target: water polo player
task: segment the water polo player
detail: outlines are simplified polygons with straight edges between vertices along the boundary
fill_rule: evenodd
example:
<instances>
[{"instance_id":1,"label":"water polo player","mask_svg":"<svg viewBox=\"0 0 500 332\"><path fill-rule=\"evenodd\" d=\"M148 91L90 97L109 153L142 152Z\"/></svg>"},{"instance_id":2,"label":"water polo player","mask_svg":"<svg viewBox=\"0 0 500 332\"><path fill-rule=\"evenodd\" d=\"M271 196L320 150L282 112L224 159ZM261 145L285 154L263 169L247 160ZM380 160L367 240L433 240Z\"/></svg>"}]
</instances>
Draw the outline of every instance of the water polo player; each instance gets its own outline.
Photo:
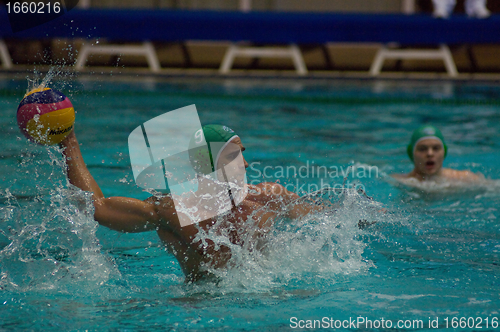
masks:
<instances>
[{"instance_id":1,"label":"water polo player","mask_svg":"<svg viewBox=\"0 0 500 332\"><path fill-rule=\"evenodd\" d=\"M410 173L402 175L395 174L393 177L400 180L411 179L415 179L419 181L456 180L463 182L477 181L483 178L469 171L460 171L442 167L444 159L447 155L447 147L445 143L444 138L440 130L431 125L425 125L418 128L414 131L407 149L408 156L414 164L414 168Z\"/></svg>"},{"instance_id":2,"label":"water polo player","mask_svg":"<svg viewBox=\"0 0 500 332\"><path fill-rule=\"evenodd\" d=\"M245 195L237 199L233 197L228 213L207 219L200 218L197 222L189 222L181 226L182 212L177 211L172 195L153 196L143 201L126 197L104 197L99 186L86 167L74 131L72 131L65 140L60 143L66 160L70 183L85 191L91 192L95 209L94 218L100 224L114 230L124 232L142 232L155 230L162 241L178 261L188 281L196 280L208 274L206 269L224 267L231 256L231 250L229 245L216 244L208 238L202 241L197 236L200 231L210 232L224 236L234 245L254 245L249 241L257 241L263 231L265 233L279 214L293 219L303 216L318 207L303 201L298 202L299 196L276 183L261 183L257 185L248 185L248 191L244 191ZM230 161L235 145L240 155L245 149L240 138L229 128L217 125L204 126L199 135L204 135L206 141L220 140L223 146L214 159L213 153L209 155L199 155L200 159L209 157L211 169L197 170L198 173L208 173L219 170L217 164L225 164L224 160ZM207 178L204 183L208 186L211 180ZM193 194L194 198L199 197L197 188L197 192ZM216 183L217 179L213 179L211 184ZM248 166L243 158L244 167ZM192 161L198 161L195 155Z\"/></svg>"}]
</instances>

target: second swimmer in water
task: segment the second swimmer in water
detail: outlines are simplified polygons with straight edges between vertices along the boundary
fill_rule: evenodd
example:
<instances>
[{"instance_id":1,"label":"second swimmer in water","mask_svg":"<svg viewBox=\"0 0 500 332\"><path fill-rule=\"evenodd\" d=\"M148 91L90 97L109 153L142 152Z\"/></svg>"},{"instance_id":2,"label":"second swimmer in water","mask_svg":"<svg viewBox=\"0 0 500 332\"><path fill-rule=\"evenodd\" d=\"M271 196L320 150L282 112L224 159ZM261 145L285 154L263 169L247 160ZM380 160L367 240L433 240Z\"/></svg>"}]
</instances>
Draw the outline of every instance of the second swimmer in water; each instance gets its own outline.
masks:
<instances>
[{"instance_id":1,"label":"second swimmer in water","mask_svg":"<svg viewBox=\"0 0 500 332\"><path fill-rule=\"evenodd\" d=\"M461 171L448 168L443 168L443 162L447 154L447 148L441 131L432 125L425 125L418 128L414 131L407 149L408 155L414 164L414 168L409 174L396 174L392 176L399 180L408 180L415 179L420 182L429 181L446 181L475 182L484 180L484 177L469 171Z\"/></svg>"}]
</instances>

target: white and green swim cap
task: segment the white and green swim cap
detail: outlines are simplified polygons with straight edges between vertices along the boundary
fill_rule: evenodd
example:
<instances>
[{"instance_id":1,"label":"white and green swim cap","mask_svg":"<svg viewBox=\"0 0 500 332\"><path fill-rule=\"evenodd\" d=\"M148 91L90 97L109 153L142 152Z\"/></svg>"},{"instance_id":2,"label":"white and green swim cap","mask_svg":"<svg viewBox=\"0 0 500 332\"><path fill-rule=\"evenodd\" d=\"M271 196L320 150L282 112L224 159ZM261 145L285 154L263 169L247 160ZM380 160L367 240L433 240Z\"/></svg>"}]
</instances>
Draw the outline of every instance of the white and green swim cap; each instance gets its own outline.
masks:
<instances>
[{"instance_id":1,"label":"white and green swim cap","mask_svg":"<svg viewBox=\"0 0 500 332\"><path fill-rule=\"evenodd\" d=\"M444 150L444 158L447 154L447 146L444 141L444 138L440 130L435 127L431 125L425 125L418 128L414 131L409 144L407 148L407 152L410 159L414 162L414 153L416 145L422 140L427 139L436 139L440 140L443 146Z\"/></svg>"},{"instance_id":2,"label":"white and green swim cap","mask_svg":"<svg viewBox=\"0 0 500 332\"><path fill-rule=\"evenodd\" d=\"M189 155L190 163L197 173L208 175L216 170L221 151L234 139L238 136L232 129L226 126L214 124L204 126L199 130L194 133L190 141L189 148ZM210 144L212 143L224 143L222 144Z\"/></svg>"}]
</instances>

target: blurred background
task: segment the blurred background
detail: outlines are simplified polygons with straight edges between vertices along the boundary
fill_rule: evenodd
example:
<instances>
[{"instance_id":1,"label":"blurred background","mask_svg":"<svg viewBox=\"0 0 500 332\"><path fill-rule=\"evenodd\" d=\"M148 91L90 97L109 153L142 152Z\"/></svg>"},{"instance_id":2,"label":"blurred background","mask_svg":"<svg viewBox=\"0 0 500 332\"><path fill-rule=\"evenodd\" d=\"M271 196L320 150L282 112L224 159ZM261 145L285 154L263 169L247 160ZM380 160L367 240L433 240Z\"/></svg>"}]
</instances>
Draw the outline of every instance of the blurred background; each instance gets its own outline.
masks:
<instances>
[{"instance_id":1,"label":"blurred background","mask_svg":"<svg viewBox=\"0 0 500 332\"><path fill-rule=\"evenodd\" d=\"M301 12L379 14L432 15L433 7L431 0L254 0L80 0L78 6L82 9L128 9L173 10L246 11L271 12ZM368 74L381 43L329 43L324 45L298 45L308 72L358 72ZM0 70L20 70L23 66L42 65L62 65L71 66L76 62L79 51L88 40L66 39L21 40L10 38L3 38L5 47L10 55L14 67L8 68L4 64ZM177 69L189 70L198 69L218 70L231 43L222 41L206 41L187 40L182 42L152 42L162 70ZM500 74L500 47L495 44L482 44L460 45L448 45L459 74ZM149 63L143 55L121 54L90 54L85 62L86 70L90 67L147 68ZM442 60L402 59L387 59L383 65L383 72L422 72L447 73ZM291 59L264 57L236 57L231 69L242 70L294 70L294 64ZM500 0L488 0L487 7L493 16L500 12ZM465 16L464 4L465 0L457 0L453 14ZM106 43L106 39L101 39L101 45ZM498 30L490 33L497 34Z\"/></svg>"}]
</instances>

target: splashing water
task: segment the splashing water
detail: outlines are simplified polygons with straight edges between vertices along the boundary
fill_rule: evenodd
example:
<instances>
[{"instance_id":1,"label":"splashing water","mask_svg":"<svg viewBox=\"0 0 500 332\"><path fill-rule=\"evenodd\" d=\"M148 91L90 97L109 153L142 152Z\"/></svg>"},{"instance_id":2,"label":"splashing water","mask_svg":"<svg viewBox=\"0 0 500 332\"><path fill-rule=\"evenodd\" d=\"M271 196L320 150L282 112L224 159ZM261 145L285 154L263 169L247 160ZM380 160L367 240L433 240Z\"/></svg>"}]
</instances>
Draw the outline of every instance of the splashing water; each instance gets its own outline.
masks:
<instances>
[{"instance_id":1,"label":"splashing water","mask_svg":"<svg viewBox=\"0 0 500 332\"><path fill-rule=\"evenodd\" d=\"M74 292L75 288L87 292L122 277L106 253L102 253L96 233L98 225L93 219L94 209L90 195L67 183L64 162L58 148L50 147L41 151L30 147L24 152L13 182L18 183L0 193L2 226L0 233L0 274L0 288L16 292L39 290L63 292ZM327 203L326 209L293 221L284 217L276 218L274 227L255 243L255 230L247 232L242 246L231 243L229 231L220 233L220 228L214 227L206 231L200 229L198 236L202 241L213 241L216 246L228 246L231 250L231 258L225 269L207 268L219 280L215 289L211 283L204 285L194 285L188 292L198 292L200 287L218 291L266 292L273 288L310 280L315 283L325 279L333 281L340 275L363 273L374 264L362 256L367 245L358 226L360 220L381 220L379 204L360 194L353 188L348 188L341 195L318 192L306 195L302 199Z\"/></svg>"},{"instance_id":2,"label":"splashing water","mask_svg":"<svg viewBox=\"0 0 500 332\"><path fill-rule=\"evenodd\" d=\"M100 252L100 247L96 234L97 224L93 219L93 206L90 195L69 184L65 180L64 160L54 154L58 148L47 148L46 153L37 154L25 153L23 159L20 163L19 170L26 170L14 175L16 182L25 183L29 181L36 190L30 189L17 193L10 192L18 188L14 187L0 191L0 220L2 226L0 230L0 270L0 289L21 292L32 290L55 289L59 292L64 291L74 292L75 288L88 290L106 282L117 271L109 259Z\"/></svg>"},{"instance_id":3,"label":"splashing water","mask_svg":"<svg viewBox=\"0 0 500 332\"><path fill-rule=\"evenodd\" d=\"M44 73L35 71L34 73L34 77L27 77L28 86L26 90L25 95L29 92L35 89L41 89L52 87L53 85L57 85L57 90L64 91L67 96L71 97L71 92L70 94L67 87L71 87L71 81L70 79L73 74L70 72L64 72L61 67L54 66L49 68L48 72Z\"/></svg>"},{"instance_id":4,"label":"splashing water","mask_svg":"<svg viewBox=\"0 0 500 332\"><path fill-rule=\"evenodd\" d=\"M46 75L42 78L41 82L39 82L39 78L28 78L28 86L26 92L27 93L32 90L35 89L42 89L48 87L49 83L53 80L54 77L58 76L58 73L56 68L55 67L51 67Z\"/></svg>"},{"instance_id":5,"label":"splashing water","mask_svg":"<svg viewBox=\"0 0 500 332\"><path fill-rule=\"evenodd\" d=\"M228 246L231 251L231 257L225 269L208 268L209 272L217 277L217 289L222 292L266 292L273 288L298 283L303 287L305 279L315 283L326 280L334 281L337 276L341 275L365 273L373 264L362 256L367 245L363 239L360 221L365 220L382 222L384 217L380 212L380 205L364 195L360 195L354 188L346 188L341 195L333 195L323 190L303 196L300 200L311 200L326 207L320 212L311 213L299 219L293 220L279 216L274 222L274 226L262 236L258 231L254 221L249 218L243 246L231 243L229 230L221 233L220 225L224 225L223 218L219 218L214 226L206 231L200 228L197 239L205 243L212 241L218 246ZM194 285L191 291L198 292L201 288L207 290L206 286ZM255 214L268 208L264 207L259 211L254 211Z\"/></svg>"},{"instance_id":6,"label":"splashing water","mask_svg":"<svg viewBox=\"0 0 500 332\"><path fill-rule=\"evenodd\" d=\"M88 290L99 286L114 278L121 278L107 255L102 253L96 233L98 225L93 218L94 210L90 195L67 183L64 163L57 148L46 148L42 150L32 147L21 153L22 161L13 169L17 174L9 181L11 185L0 194L2 225L0 232L0 276L0 288L20 292L37 289L67 291L77 285L81 289ZM362 257L366 245L360 236L361 231L358 226L359 220L376 218L374 202L360 195L353 189L346 189L342 196L325 196L320 193L307 194L304 199L323 200L333 204L326 210L308 215L295 222L281 216L275 222L275 227L254 244L255 230L247 232L242 246L231 243L229 230L221 232L219 226L206 231L200 229L198 237L202 242L213 241L216 246L228 246L231 250L231 259L226 269L207 268L215 275L226 290L265 291L283 284L297 281L308 275L322 275L331 279L340 274L361 273L371 266L371 262ZM29 80L28 90L47 87L60 73L53 66L42 80ZM256 226L249 223L248 228Z\"/></svg>"},{"instance_id":7,"label":"splashing water","mask_svg":"<svg viewBox=\"0 0 500 332\"><path fill-rule=\"evenodd\" d=\"M406 202L407 191L375 178L362 180L370 192L391 210L383 215L375 202L348 190L339 197L322 197L332 203L331 209L294 221L284 218L275 219L275 227L263 236L260 248L231 245L233 254L228 268L211 271L219 277L217 282L184 284L182 273L174 257L161 247L155 233L120 234L98 226L92 218L93 211L86 195L68 185L56 150L27 144L12 121L5 120L0 195L0 276L2 315L0 329L13 330L248 330L277 331L290 329L290 317L319 318L324 316L345 319L362 315L370 319L425 319L436 316L441 320L450 316L491 318L498 314L498 266L500 246L498 239L498 192L466 193L455 197L437 194L433 200L416 199ZM141 123L158 112L195 102L210 109L211 121L229 121L241 127L241 137L260 138L246 143L280 164L296 164L306 157L292 157L296 151L310 151L312 158L322 159L326 150L329 166L334 160L343 165L360 151L367 151L360 161L388 168L390 174L409 171L399 143L424 116L448 125L452 117L455 143L472 121L475 133L455 144L457 168L469 168L464 160L474 160L479 163L471 171L481 171L488 177L498 179L498 145L477 142L498 142L498 125L485 130L484 123L493 123L499 106L467 105L458 109L423 104L346 104L319 105L303 101L303 106L266 90L274 100L251 97L244 104L239 97L214 98L211 93L217 85L210 82L210 98L197 96L207 82L180 82L176 85L144 82L101 84L87 79L80 82L90 90L77 94L86 108L78 120L82 145L94 161L92 171L101 185L114 194L140 196L130 182L114 180L132 178L127 164L113 159L111 154L126 151L126 138L131 123ZM331 89L343 88L346 82L337 85L327 81L324 90L311 89L315 96L323 96ZM201 237L227 241L225 233L208 232ZM271 110L276 121L255 122L256 116L268 116ZM357 227L360 219L378 223L362 230ZM11 117L14 107L4 107L4 119ZM263 158L261 154L248 149L249 159ZM3 105L14 105L19 101L10 96ZM292 105L292 110L276 105L275 100ZM348 134L352 144L340 144ZM292 143L284 133L296 136ZM313 98L297 93L303 100ZM104 91L106 98L95 98ZM313 150L309 142L318 142ZM332 123L337 130L332 136ZM326 138L318 141L318 133ZM269 86L276 89L275 80Z\"/></svg>"}]
</instances>

